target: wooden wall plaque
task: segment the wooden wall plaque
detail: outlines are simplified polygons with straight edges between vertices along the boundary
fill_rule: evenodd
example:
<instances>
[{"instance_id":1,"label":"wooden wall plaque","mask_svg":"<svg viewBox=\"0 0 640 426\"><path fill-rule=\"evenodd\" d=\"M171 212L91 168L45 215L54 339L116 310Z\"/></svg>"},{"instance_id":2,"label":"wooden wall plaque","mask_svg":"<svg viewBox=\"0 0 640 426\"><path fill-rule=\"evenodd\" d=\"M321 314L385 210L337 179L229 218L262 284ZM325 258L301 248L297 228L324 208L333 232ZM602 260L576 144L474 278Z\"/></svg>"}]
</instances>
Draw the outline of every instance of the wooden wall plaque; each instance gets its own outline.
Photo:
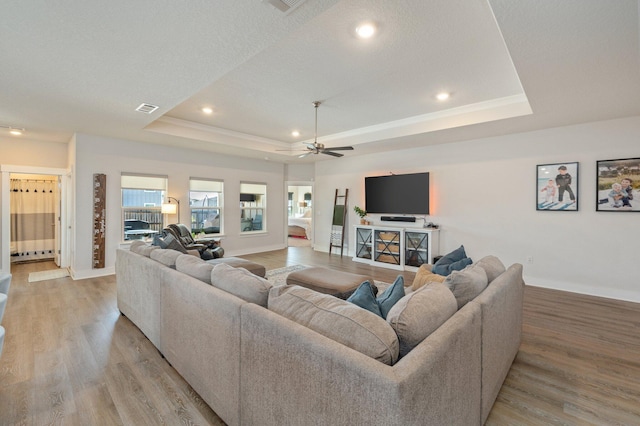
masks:
<instances>
[{"instance_id":1,"label":"wooden wall plaque","mask_svg":"<svg viewBox=\"0 0 640 426\"><path fill-rule=\"evenodd\" d=\"M94 174L93 177L93 248L93 256L92 269L105 268L105 220L106 198L106 174Z\"/></svg>"}]
</instances>

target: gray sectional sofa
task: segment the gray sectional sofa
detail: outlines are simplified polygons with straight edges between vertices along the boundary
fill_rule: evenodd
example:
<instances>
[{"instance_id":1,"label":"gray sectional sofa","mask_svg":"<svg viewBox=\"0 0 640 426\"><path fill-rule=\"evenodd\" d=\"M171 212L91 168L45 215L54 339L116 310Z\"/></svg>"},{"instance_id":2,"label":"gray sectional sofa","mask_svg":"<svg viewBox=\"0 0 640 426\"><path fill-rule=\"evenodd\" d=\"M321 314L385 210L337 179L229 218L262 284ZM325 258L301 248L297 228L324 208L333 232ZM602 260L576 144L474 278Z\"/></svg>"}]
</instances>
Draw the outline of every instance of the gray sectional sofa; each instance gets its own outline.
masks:
<instances>
[{"instance_id":1,"label":"gray sectional sofa","mask_svg":"<svg viewBox=\"0 0 640 426\"><path fill-rule=\"evenodd\" d=\"M166 250L139 246L134 250L118 249L116 265L118 306L122 313L135 323L173 366L228 425L480 425L486 420L520 345L523 289L522 266L515 264L488 278L488 286L478 295L459 309L405 355L388 365L315 330L312 324L293 321L286 311L288 300L303 299L310 290L299 287L269 289L265 280L228 266L201 266L206 262ZM337 304L337 310L366 316L327 294L319 303ZM206 268L211 271L210 284L201 279ZM302 301L311 307L317 302L312 297ZM329 312L332 308L321 307L320 312Z\"/></svg>"}]
</instances>

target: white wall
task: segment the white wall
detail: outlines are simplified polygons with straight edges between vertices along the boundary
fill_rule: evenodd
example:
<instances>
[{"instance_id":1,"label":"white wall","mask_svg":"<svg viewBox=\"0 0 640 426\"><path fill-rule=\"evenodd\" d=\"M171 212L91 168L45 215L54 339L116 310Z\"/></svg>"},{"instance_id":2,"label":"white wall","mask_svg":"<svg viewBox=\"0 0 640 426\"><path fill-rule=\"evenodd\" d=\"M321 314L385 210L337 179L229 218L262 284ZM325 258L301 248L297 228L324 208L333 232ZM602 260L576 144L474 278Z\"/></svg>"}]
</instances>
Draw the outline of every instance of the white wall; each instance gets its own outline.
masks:
<instances>
[{"instance_id":1,"label":"white wall","mask_svg":"<svg viewBox=\"0 0 640 426\"><path fill-rule=\"evenodd\" d=\"M289 164L285 165L285 181L296 181L309 182L314 180L315 169L313 163L304 163L300 164Z\"/></svg>"},{"instance_id":2,"label":"white wall","mask_svg":"<svg viewBox=\"0 0 640 426\"><path fill-rule=\"evenodd\" d=\"M640 157L640 116L504 136L373 155L350 157L316 163L315 192L316 247L328 247L330 222L335 188L349 188L349 241L353 240L353 226L359 222L353 210L354 205L364 206L364 176L430 171L431 214L427 219L440 225L440 253L444 254L463 244L468 254L474 259L490 254L496 255L507 265L517 262L523 264L527 284L640 302L640 290L637 285L640 274L640 213L595 212L596 160ZM579 161L579 212L536 211L536 165ZM380 222L378 215L373 223L395 226L393 222ZM533 257L533 263L527 263L527 257Z\"/></svg>"},{"instance_id":3,"label":"white wall","mask_svg":"<svg viewBox=\"0 0 640 426\"><path fill-rule=\"evenodd\" d=\"M74 175L76 200L75 212L74 261L72 265L72 273L75 279L113 273L116 249L122 241L120 176L122 172L133 172L168 176L169 186L167 195L180 200L180 214L183 223L189 216L188 194L190 177L224 179L224 225L225 237L222 243L226 256L280 249L286 246L283 217L286 216L284 187L284 164L148 144L81 134L76 134L75 145ZM265 220L267 232L239 236L240 224L239 194L240 181L263 182L267 184L267 211ZM92 182L94 172L107 174L106 253L105 269L91 270L92 249L92 209L93 205ZM174 215L170 220L178 220Z\"/></svg>"},{"instance_id":4,"label":"white wall","mask_svg":"<svg viewBox=\"0 0 640 426\"><path fill-rule=\"evenodd\" d=\"M68 144L64 143L46 142L37 141L26 139L22 137L0 137L0 164L27 166L50 168L67 168L67 152Z\"/></svg>"}]
</instances>

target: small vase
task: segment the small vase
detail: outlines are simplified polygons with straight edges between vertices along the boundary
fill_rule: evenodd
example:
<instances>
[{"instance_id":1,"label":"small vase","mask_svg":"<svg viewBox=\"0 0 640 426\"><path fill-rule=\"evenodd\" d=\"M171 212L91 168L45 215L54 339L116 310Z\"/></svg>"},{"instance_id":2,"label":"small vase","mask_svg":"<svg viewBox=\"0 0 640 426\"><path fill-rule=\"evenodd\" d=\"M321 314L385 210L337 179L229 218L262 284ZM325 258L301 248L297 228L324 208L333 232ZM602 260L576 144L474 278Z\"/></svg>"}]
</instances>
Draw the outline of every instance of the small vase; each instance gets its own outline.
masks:
<instances>
[{"instance_id":1,"label":"small vase","mask_svg":"<svg viewBox=\"0 0 640 426\"><path fill-rule=\"evenodd\" d=\"M363 218L361 218L360 221L361 225L367 225L367 220Z\"/></svg>"}]
</instances>

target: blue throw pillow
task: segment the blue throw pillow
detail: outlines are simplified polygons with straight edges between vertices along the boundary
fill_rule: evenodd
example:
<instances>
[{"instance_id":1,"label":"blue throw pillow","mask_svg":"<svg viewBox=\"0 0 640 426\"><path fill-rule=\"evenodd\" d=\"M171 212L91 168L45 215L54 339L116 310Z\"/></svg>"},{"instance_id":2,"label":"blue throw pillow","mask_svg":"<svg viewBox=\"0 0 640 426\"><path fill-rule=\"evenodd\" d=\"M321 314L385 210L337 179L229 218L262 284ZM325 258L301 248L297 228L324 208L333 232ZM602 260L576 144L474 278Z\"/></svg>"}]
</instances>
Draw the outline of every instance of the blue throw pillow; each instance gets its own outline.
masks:
<instances>
[{"instance_id":1,"label":"blue throw pillow","mask_svg":"<svg viewBox=\"0 0 640 426\"><path fill-rule=\"evenodd\" d=\"M347 301L352 303L362 308L374 313L379 316L382 316L379 306L377 302L376 297L369 281L365 281L359 285L359 286L354 292L347 300Z\"/></svg>"},{"instance_id":2,"label":"blue throw pillow","mask_svg":"<svg viewBox=\"0 0 640 426\"><path fill-rule=\"evenodd\" d=\"M388 313L393 306L405 295L404 284L404 280L402 275L398 275L398 276L392 285L385 290L377 299L379 305L382 318L386 319Z\"/></svg>"},{"instance_id":3,"label":"blue throw pillow","mask_svg":"<svg viewBox=\"0 0 640 426\"><path fill-rule=\"evenodd\" d=\"M466 266L471 263L471 259L468 258L465 252L463 244L459 248L447 254L437 261L432 268L432 272L436 274L446 276L450 274L454 270L458 270L462 269ZM456 263L455 268L456 267L468 261L462 268L458 269L453 269L449 266ZM458 264L455 262L460 262L463 261L462 263ZM465 262L464 259L469 259Z\"/></svg>"},{"instance_id":4,"label":"blue throw pillow","mask_svg":"<svg viewBox=\"0 0 640 426\"><path fill-rule=\"evenodd\" d=\"M387 288L377 299L374 293L371 284L367 281L363 282L346 301L348 301L385 319L389 311L397 301L401 299L405 295L404 286L404 279L400 274L389 288Z\"/></svg>"}]
</instances>

